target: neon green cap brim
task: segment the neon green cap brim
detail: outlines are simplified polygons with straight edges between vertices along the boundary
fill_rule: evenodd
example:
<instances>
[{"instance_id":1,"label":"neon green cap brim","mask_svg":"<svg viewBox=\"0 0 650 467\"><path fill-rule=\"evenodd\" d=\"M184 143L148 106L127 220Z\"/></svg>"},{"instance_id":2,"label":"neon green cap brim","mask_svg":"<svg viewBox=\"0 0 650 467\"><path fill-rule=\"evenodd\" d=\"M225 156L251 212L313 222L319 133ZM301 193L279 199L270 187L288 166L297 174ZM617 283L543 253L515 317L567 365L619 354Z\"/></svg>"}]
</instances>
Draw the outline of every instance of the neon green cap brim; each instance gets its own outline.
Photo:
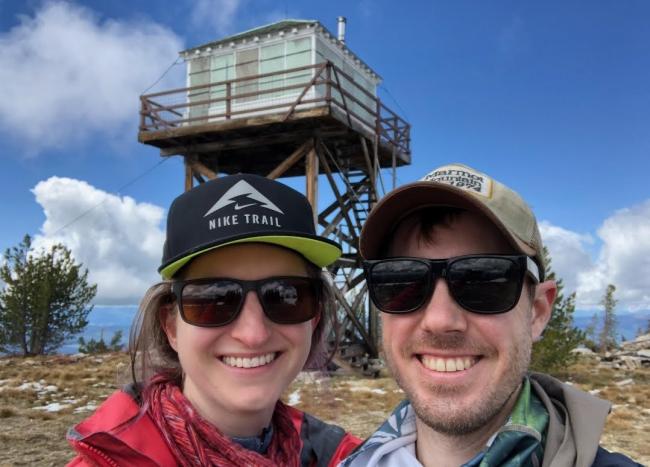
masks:
<instances>
[{"instance_id":1,"label":"neon green cap brim","mask_svg":"<svg viewBox=\"0 0 650 467\"><path fill-rule=\"evenodd\" d=\"M258 237L249 237L215 245L199 251L190 254L168 265L160 271L162 278L167 280L173 277L177 272L193 258L214 249L230 245L245 243L264 243L278 245L292 250L297 252L303 256L309 261L319 267L324 267L328 266L334 262L341 256L342 252L340 248L330 243L309 238L289 236L260 236Z\"/></svg>"}]
</instances>

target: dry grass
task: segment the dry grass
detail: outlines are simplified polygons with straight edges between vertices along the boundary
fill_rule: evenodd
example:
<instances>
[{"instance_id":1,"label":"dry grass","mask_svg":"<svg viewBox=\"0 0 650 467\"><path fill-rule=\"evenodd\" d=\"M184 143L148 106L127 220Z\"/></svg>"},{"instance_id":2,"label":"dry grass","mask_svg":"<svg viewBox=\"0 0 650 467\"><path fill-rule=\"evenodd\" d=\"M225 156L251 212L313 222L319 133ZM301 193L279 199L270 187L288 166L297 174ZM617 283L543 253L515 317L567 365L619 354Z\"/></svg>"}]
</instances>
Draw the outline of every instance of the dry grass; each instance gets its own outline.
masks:
<instances>
[{"instance_id":1,"label":"dry grass","mask_svg":"<svg viewBox=\"0 0 650 467\"><path fill-rule=\"evenodd\" d=\"M72 426L88 415L89 411L74 413L75 409L83 407L90 403L98 404L120 385L116 376L125 365L127 358L125 354L114 354L101 358L89 357L82 359L70 356L61 356L30 358L0 358L0 445L4 446L0 453L0 467L26 465L61 466L71 459L72 453L65 439L65 432ZM56 402L65 407L56 413L35 409Z\"/></svg>"},{"instance_id":2,"label":"dry grass","mask_svg":"<svg viewBox=\"0 0 650 467\"><path fill-rule=\"evenodd\" d=\"M100 358L90 357L80 359L68 356L23 359L19 358L0 358L0 446L0 466L61 466L73 456L65 438L66 430L90 414L89 408L75 414L75 409L97 405L125 381L124 374L128 358L123 354L110 354ZM299 400L295 406L327 421L336 423L361 437L366 437L384 420L387 414L404 396L391 378L366 379L351 375L328 376L310 373L302 375L286 392L284 400ZM609 449L622 452L645 464L650 464L650 447L647 443L647 434L650 430L650 369L631 371L613 370L596 366L593 362L582 362L570 368L562 378L583 389L596 392L598 396L608 399L615 405L603 436L603 444ZM56 413L33 409L57 402L65 407ZM633 384L616 385L632 378Z\"/></svg>"}]
</instances>

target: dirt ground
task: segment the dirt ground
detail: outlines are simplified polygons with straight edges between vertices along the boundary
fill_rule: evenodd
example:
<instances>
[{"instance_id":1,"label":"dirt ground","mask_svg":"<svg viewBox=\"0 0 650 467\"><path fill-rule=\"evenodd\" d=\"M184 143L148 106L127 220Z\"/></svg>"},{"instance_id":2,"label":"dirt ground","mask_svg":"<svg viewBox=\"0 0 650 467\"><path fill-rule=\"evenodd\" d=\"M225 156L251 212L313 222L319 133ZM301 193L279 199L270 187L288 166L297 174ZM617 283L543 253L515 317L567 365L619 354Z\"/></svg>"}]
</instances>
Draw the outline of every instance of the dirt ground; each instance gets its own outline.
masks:
<instances>
[{"instance_id":1,"label":"dirt ground","mask_svg":"<svg viewBox=\"0 0 650 467\"><path fill-rule=\"evenodd\" d=\"M68 428L89 415L90 411L123 382L128 358L122 353L100 356L77 357L63 356L36 358L0 358L0 466L63 466L73 455L64 437ZM338 424L361 437L366 437L383 421L387 414L404 396L392 379L386 377L371 379L350 375L325 376L321 374L305 373L286 392L285 399L321 418ZM622 372L598 367L592 363L582 363L570 369L568 379L574 384L615 403L603 437L603 444L608 449L622 452L645 464L650 464L650 446L647 441L650 430L650 369ZM57 411L43 410L48 407Z\"/></svg>"}]
</instances>

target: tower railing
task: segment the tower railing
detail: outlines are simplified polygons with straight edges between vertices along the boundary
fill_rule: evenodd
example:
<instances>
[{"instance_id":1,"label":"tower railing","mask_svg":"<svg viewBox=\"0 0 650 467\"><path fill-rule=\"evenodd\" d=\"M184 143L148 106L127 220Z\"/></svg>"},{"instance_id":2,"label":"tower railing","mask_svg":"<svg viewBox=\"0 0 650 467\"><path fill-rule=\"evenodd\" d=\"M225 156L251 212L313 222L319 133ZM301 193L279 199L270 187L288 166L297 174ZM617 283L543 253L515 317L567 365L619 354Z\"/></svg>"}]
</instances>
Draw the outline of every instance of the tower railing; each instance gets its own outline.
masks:
<instances>
[{"instance_id":1,"label":"tower railing","mask_svg":"<svg viewBox=\"0 0 650 467\"><path fill-rule=\"evenodd\" d=\"M279 113L284 121L295 118L301 111L319 107L328 107L332 114L353 128L375 135L379 143L393 146L398 153L410 154L410 126L407 122L381 102L379 98L355 81L353 77L328 61L322 63L205 84L149 94L141 96L140 123L139 132L153 132L192 126L218 123L236 119L253 118Z\"/></svg>"}]
</instances>

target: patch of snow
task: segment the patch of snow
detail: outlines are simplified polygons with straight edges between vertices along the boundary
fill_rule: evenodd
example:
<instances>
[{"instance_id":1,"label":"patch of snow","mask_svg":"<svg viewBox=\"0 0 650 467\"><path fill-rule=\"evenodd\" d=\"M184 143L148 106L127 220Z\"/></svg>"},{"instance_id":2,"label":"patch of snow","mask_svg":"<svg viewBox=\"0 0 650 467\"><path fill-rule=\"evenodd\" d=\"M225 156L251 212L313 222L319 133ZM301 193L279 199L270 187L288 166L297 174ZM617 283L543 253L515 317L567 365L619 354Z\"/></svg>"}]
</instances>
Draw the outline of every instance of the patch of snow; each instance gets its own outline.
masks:
<instances>
[{"instance_id":1,"label":"patch of snow","mask_svg":"<svg viewBox=\"0 0 650 467\"><path fill-rule=\"evenodd\" d=\"M86 404L88 405L78 407L74 409L74 413L89 412L94 411L97 407L97 405L95 404Z\"/></svg>"},{"instance_id":2,"label":"patch of snow","mask_svg":"<svg viewBox=\"0 0 650 467\"><path fill-rule=\"evenodd\" d=\"M49 385L44 387L38 392L44 392L42 393L51 392L58 392L58 387L54 385Z\"/></svg>"},{"instance_id":3,"label":"patch of snow","mask_svg":"<svg viewBox=\"0 0 650 467\"><path fill-rule=\"evenodd\" d=\"M369 392L379 394L386 394L386 391L382 389L366 387L361 386L359 387L351 387L348 389L352 392Z\"/></svg>"},{"instance_id":4,"label":"patch of snow","mask_svg":"<svg viewBox=\"0 0 650 467\"><path fill-rule=\"evenodd\" d=\"M24 383L17 387L16 389L22 391L30 390L39 391L43 389L43 387L40 383L36 382L24 382Z\"/></svg>"},{"instance_id":5,"label":"patch of snow","mask_svg":"<svg viewBox=\"0 0 650 467\"><path fill-rule=\"evenodd\" d=\"M300 394L299 390L296 390L289 395L287 404L291 406L293 406L301 402Z\"/></svg>"},{"instance_id":6,"label":"patch of snow","mask_svg":"<svg viewBox=\"0 0 650 467\"><path fill-rule=\"evenodd\" d=\"M48 412L58 412L63 409L70 407L69 405L58 403L60 402L54 402L45 406L37 407L33 407L33 410L40 410Z\"/></svg>"}]
</instances>

